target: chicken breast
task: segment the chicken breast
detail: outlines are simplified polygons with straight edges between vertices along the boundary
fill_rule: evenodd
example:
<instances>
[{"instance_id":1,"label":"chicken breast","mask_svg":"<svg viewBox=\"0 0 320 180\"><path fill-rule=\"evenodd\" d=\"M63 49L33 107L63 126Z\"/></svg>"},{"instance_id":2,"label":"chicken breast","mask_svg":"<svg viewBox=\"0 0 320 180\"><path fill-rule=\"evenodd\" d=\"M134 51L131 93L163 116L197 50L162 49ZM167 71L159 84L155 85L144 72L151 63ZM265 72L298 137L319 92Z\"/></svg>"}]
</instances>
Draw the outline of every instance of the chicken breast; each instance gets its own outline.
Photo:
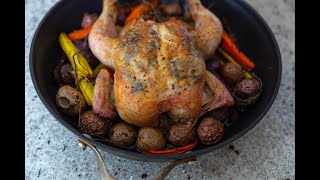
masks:
<instances>
[{"instance_id":1,"label":"chicken breast","mask_svg":"<svg viewBox=\"0 0 320 180\"><path fill-rule=\"evenodd\" d=\"M203 59L198 53L193 35L188 31L187 26L182 26L174 20L161 23L157 23L153 21L145 21L141 20L127 30L126 34L120 38L118 50L115 56L115 100L118 114L129 123L139 126L149 126L156 125L159 115L164 112L169 112L169 115L176 120L183 121L188 121L197 119L201 111L201 97L202 91L205 81L205 64Z\"/></svg>"}]
</instances>

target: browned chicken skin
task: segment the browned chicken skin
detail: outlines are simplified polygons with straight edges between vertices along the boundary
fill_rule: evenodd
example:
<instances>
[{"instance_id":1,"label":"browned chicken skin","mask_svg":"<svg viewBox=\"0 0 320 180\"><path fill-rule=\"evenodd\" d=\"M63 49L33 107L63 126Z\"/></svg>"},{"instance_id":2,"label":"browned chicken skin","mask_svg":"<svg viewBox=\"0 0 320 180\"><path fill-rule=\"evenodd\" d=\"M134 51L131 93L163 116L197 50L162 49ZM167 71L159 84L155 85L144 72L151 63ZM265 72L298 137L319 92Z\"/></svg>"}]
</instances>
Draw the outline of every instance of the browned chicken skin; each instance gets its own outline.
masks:
<instances>
[{"instance_id":1,"label":"browned chicken skin","mask_svg":"<svg viewBox=\"0 0 320 180\"><path fill-rule=\"evenodd\" d=\"M206 71L204 60L213 55L221 40L223 28L218 18L211 12L204 7L199 0L186 0L195 23L194 28L180 20L173 19L160 23L153 21L145 21L142 19L137 20L125 26L119 34L117 34L115 23L116 23L116 6L117 0L104 0L102 13L94 25L89 36L89 46L94 55L104 64L115 70L113 91L103 89L102 84L106 84L106 88L110 88L109 83L96 83L93 102L93 109L106 117L114 116L112 109L105 109L107 113L103 113L104 108L111 107L112 98L110 94L114 93L115 105L118 114L124 121L137 126L157 126L160 113L167 113L173 121L192 122L198 119L202 112L215 109L224 106L229 106L233 104L233 100L231 95L221 82L216 78L212 78L213 74L208 75ZM211 91L212 101L204 104L202 98L205 86ZM218 100L214 97L225 97L225 99ZM212 83L204 83L210 79ZM101 98L107 105L101 103ZM203 110L201 107L207 104ZM100 97L102 93L105 97ZM99 91L105 91L100 94ZM207 107L208 104L213 107Z\"/></svg>"}]
</instances>

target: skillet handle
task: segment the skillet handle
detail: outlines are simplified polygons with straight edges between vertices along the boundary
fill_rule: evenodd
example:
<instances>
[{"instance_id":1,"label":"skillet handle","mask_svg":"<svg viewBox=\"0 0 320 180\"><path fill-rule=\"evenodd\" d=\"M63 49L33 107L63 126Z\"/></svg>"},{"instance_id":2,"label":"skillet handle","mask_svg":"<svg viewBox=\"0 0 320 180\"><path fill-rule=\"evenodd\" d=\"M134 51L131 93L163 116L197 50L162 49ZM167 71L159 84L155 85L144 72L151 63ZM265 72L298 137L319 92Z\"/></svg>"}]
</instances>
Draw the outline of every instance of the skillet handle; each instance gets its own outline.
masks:
<instances>
[{"instance_id":1,"label":"skillet handle","mask_svg":"<svg viewBox=\"0 0 320 180\"><path fill-rule=\"evenodd\" d=\"M87 142L81 139L79 139L79 144L83 149L84 150L85 150L87 146L91 148L93 151L98 161L99 165L100 172L101 178L101 180L117 180L109 174L107 170L103 159L102 158L101 154L99 152L94 146Z\"/></svg>"},{"instance_id":2,"label":"skillet handle","mask_svg":"<svg viewBox=\"0 0 320 180\"><path fill-rule=\"evenodd\" d=\"M100 153L99 152L94 146L82 139L79 139L79 144L85 151L86 147L90 147L93 151L98 161L99 165L100 172L101 176L101 180L117 180L109 174L107 170L103 159ZM178 165L184 163L193 164L196 160L195 156L194 158L189 158L176 160L170 163L162 169L161 170L153 179L154 180L164 180L167 175L168 175L170 171Z\"/></svg>"},{"instance_id":3,"label":"skillet handle","mask_svg":"<svg viewBox=\"0 0 320 180\"><path fill-rule=\"evenodd\" d=\"M165 167L161 169L161 171L152 179L155 180L164 180L171 170L177 166L178 165L184 163L193 164L196 160L195 156L194 158L189 158L176 160L170 163Z\"/></svg>"}]
</instances>

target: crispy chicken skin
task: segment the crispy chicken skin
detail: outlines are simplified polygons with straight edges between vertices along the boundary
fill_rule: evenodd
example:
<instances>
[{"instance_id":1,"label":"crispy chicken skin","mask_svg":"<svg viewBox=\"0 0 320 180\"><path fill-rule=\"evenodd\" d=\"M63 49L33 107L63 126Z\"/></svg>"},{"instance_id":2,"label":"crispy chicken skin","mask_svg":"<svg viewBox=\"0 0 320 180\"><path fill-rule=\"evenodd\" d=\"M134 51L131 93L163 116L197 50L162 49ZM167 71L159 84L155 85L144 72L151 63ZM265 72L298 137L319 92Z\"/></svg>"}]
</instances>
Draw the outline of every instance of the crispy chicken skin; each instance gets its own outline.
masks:
<instances>
[{"instance_id":1,"label":"crispy chicken skin","mask_svg":"<svg viewBox=\"0 0 320 180\"><path fill-rule=\"evenodd\" d=\"M188 24L173 18L167 21L160 23L153 21L145 21L142 19L137 20L125 26L120 34L117 34L115 25L116 21L116 6L117 0L103 0L103 10L98 19L95 23L89 35L89 46L95 56L104 64L115 70L113 91L115 100L115 106L118 114L124 121L137 126L154 126L158 125L158 120L161 113L167 113L173 121L191 122L198 119L202 110L202 93L207 78L205 64L204 60L212 56L221 40L223 30L219 19L202 5L199 0L186 0L189 6L191 14L196 23L194 29ZM104 115L101 103L99 107L94 107L96 103L93 102L93 108ZM96 81L96 85L101 91L112 92L104 90ZM94 97L98 97L99 93L95 88ZM110 84L104 88L113 88ZM112 112L109 108L105 112ZM105 102L110 104L110 100Z\"/></svg>"}]
</instances>

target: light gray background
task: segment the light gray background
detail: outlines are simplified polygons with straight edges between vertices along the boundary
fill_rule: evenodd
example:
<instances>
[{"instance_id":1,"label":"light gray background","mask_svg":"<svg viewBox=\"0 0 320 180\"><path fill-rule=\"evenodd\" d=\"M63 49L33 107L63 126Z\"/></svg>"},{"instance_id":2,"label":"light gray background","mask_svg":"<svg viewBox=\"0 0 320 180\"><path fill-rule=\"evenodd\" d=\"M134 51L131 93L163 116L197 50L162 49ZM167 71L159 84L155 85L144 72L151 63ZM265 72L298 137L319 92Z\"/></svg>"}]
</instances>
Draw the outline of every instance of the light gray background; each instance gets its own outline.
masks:
<instances>
[{"instance_id":1,"label":"light gray background","mask_svg":"<svg viewBox=\"0 0 320 180\"><path fill-rule=\"evenodd\" d=\"M180 165L169 174L169 179L213 179L295 179L295 118L294 114L295 108L295 79L294 75L295 67L295 0L247 0L263 17L271 27L279 44L282 56L283 66L282 81L278 95L273 106L261 122L244 136L232 143L241 154L238 155L227 147L203 156L192 166ZM25 121L25 179L100 179L97 162L91 150L82 151L77 142L77 137L60 124L45 108L35 92L29 73L29 50L31 41L36 28L45 14L58 0L25 0L25 7ZM158 170L166 165L166 163L151 163L134 161L121 158L102 152L103 157L111 174L120 179L141 179L141 175L145 173L149 176L145 179L151 179Z\"/></svg>"}]
</instances>

